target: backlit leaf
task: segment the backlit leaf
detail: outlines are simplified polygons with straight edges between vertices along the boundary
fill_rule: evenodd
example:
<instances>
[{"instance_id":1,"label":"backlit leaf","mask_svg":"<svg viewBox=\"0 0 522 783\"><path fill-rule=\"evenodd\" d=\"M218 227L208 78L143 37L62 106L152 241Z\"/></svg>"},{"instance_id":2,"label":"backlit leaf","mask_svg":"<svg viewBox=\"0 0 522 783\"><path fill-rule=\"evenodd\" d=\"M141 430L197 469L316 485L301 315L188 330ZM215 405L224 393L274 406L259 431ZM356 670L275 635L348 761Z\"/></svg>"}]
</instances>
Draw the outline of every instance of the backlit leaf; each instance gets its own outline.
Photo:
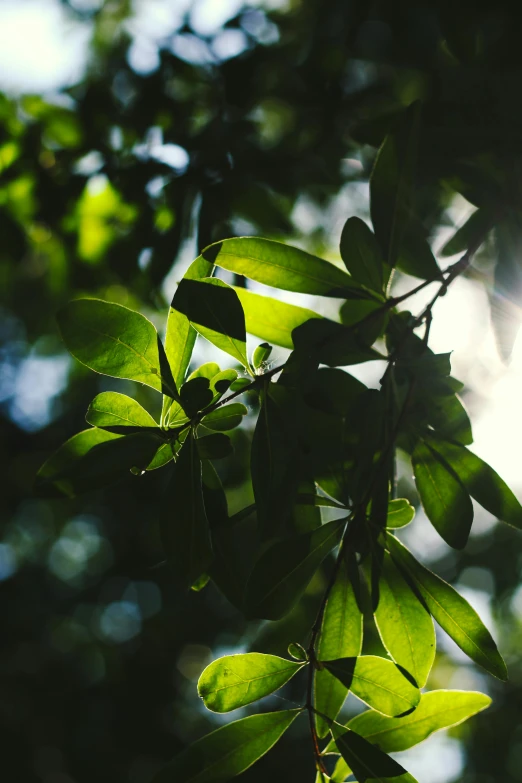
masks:
<instances>
[{"instance_id":1,"label":"backlit leaf","mask_svg":"<svg viewBox=\"0 0 522 783\"><path fill-rule=\"evenodd\" d=\"M320 660L331 660L359 655L362 647L362 615L357 605L346 562L343 560L326 604L317 651L317 655ZM348 693L348 688L325 668L314 672L315 709L332 719L336 718ZM331 726L318 714L316 720L318 736L325 737Z\"/></svg>"},{"instance_id":2,"label":"backlit leaf","mask_svg":"<svg viewBox=\"0 0 522 783\"><path fill-rule=\"evenodd\" d=\"M382 564L379 585L379 602L374 614L376 623L384 646L395 661L412 675L420 688L424 686L434 661L435 651L435 634L432 618L395 565L389 554L385 553Z\"/></svg>"},{"instance_id":3,"label":"backlit leaf","mask_svg":"<svg viewBox=\"0 0 522 783\"><path fill-rule=\"evenodd\" d=\"M273 287L300 293L337 297L360 296L365 297L369 295L360 284L336 266L297 248L276 241L254 237L238 237L224 240L209 246L202 252L202 256L209 262L235 273Z\"/></svg>"},{"instance_id":4,"label":"backlit leaf","mask_svg":"<svg viewBox=\"0 0 522 783\"><path fill-rule=\"evenodd\" d=\"M242 403L231 403L215 410L205 416L201 421L207 428L218 431L225 431L230 430L240 425L243 418L249 411Z\"/></svg>"},{"instance_id":5,"label":"backlit leaf","mask_svg":"<svg viewBox=\"0 0 522 783\"><path fill-rule=\"evenodd\" d=\"M430 521L447 544L461 550L467 542L473 519L473 507L467 490L456 473L437 450L420 440L412 455L412 461L416 485L423 507Z\"/></svg>"},{"instance_id":6,"label":"backlit leaf","mask_svg":"<svg viewBox=\"0 0 522 783\"><path fill-rule=\"evenodd\" d=\"M207 708L215 712L224 713L249 704L279 689L301 669L303 664L281 658L277 656L258 653L247 653L222 657L210 664L202 673L198 682L198 692Z\"/></svg>"},{"instance_id":7,"label":"backlit leaf","mask_svg":"<svg viewBox=\"0 0 522 783\"><path fill-rule=\"evenodd\" d=\"M292 330L309 320L321 318L317 313L311 310L286 303L279 300L254 293L244 288L236 287L235 290L244 309L246 326L246 331L251 334L270 343L287 348L293 349Z\"/></svg>"},{"instance_id":8,"label":"backlit leaf","mask_svg":"<svg viewBox=\"0 0 522 783\"><path fill-rule=\"evenodd\" d=\"M335 723L332 732L339 750L344 760L359 782L364 783L368 780L375 780L381 783L386 783L390 780L405 782L403 775L407 775L407 771L396 761L384 753L381 749L350 729Z\"/></svg>"},{"instance_id":9,"label":"backlit leaf","mask_svg":"<svg viewBox=\"0 0 522 783\"><path fill-rule=\"evenodd\" d=\"M157 424L150 414L135 400L123 394L112 392L102 392L96 396L89 406L86 416L86 421L91 425L103 428L126 427L157 427Z\"/></svg>"},{"instance_id":10,"label":"backlit leaf","mask_svg":"<svg viewBox=\"0 0 522 783\"><path fill-rule=\"evenodd\" d=\"M420 701L420 692L392 661L374 655L366 655L357 657L348 657L322 662L324 666L360 699L373 708L384 714L392 716L399 716L415 708Z\"/></svg>"},{"instance_id":11,"label":"backlit leaf","mask_svg":"<svg viewBox=\"0 0 522 783\"><path fill-rule=\"evenodd\" d=\"M213 783L213 781L223 781L242 773L272 748L300 713L301 709L289 710L250 716L227 724L196 741L177 756L152 779L151 783Z\"/></svg>"},{"instance_id":12,"label":"backlit leaf","mask_svg":"<svg viewBox=\"0 0 522 783\"><path fill-rule=\"evenodd\" d=\"M415 509L406 499L400 498L389 501L388 506L388 510L386 526L389 528L398 528L403 527L411 523L415 515Z\"/></svg>"},{"instance_id":13,"label":"backlit leaf","mask_svg":"<svg viewBox=\"0 0 522 783\"><path fill-rule=\"evenodd\" d=\"M410 576L433 617L463 651L474 661L500 680L507 679L506 666L493 639L476 612L462 596L443 580L420 564L406 548L392 535L388 533L387 542L391 554L396 563Z\"/></svg>"},{"instance_id":14,"label":"backlit leaf","mask_svg":"<svg viewBox=\"0 0 522 783\"><path fill-rule=\"evenodd\" d=\"M57 317L62 337L69 352L82 363L96 372L114 377L134 380L175 397L177 392L161 342L153 324L142 315L123 306L96 299L80 299L71 302L61 309Z\"/></svg>"}]
</instances>

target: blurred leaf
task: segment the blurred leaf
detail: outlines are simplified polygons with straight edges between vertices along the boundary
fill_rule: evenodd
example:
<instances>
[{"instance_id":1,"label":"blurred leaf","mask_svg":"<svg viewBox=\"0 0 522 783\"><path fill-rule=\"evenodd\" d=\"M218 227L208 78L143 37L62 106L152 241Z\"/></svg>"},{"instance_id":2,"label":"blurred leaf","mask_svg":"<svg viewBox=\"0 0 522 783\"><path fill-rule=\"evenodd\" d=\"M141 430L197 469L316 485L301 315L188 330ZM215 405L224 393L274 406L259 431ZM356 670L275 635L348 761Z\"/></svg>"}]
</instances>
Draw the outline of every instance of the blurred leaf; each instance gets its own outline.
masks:
<instances>
[{"instance_id":1,"label":"blurred leaf","mask_svg":"<svg viewBox=\"0 0 522 783\"><path fill-rule=\"evenodd\" d=\"M266 365L274 347L266 342L265 342L258 345L254 350L252 357L252 365L256 371ZM248 320L248 315L245 308L245 302L242 298L240 293L238 293L241 302L245 311L245 316L247 320L247 331L249 331ZM235 289L239 291L244 289Z\"/></svg>"},{"instance_id":2,"label":"blurred leaf","mask_svg":"<svg viewBox=\"0 0 522 783\"><path fill-rule=\"evenodd\" d=\"M249 366L246 354L246 343L245 320L242 307L237 295L233 288L217 278L205 278L201 280L192 280L185 277L180 283L173 299L172 306L187 317L199 333L217 347L231 355L247 368Z\"/></svg>"},{"instance_id":3,"label":"blurred leaf","mask_svg":"<svg viewBox=\"0 0 522 783\"><path fill-rule=\"evenodd\" d=\"M388 506L388 510L386 526L392 529L403 527L409 524L413 519L415 515L415 508L405 499L401 498L389 501Z\"/></svg>"},{"instance_id":4,"label":"blurred leaf","mask_svg":"<svg viewBox=\"0 0 522 783\"><path fill-rule=\"evenodd\" d=\"M287 682L302 668L302 664L275 656L258 653L247 653L222 657L210 664L202 673L198 682L198 693L208 710L221 713L228 712L251 703L277 690Z\"/></svg>"},{"instance_id":5,"label":"blurred leaf","mask_svg":"<svg viewBox=\"0 0 522 783\"><path fill-rule=\"evenodd\" d=\"M208 783L225 780L240 774L270 750L301 712L301 708L251 716L238 720L221 727L193 743L177 756L152 779L151 783Z\"/></svg>"},{"instance_id":6,"label":"blurred leaf","mask_svg":"<svg viewBox=\"0 0 522 783\"><path fill-rule=\"evenodd\" d=\"M442 280L442 274L428 241L423 234L422 227L410 219L409 224L405 227L398 253L396 265L401 271L424 280Z\"/></svg>"},{"instance_id":7,"label":"blurred leaf","mask_svg":"<svg viewBox=\"0 0 522 783\"><path fill-rule=\"evenodd\" d=\"M118 427L157 427L158 425L149 413L135 400L123 394L112 392L102 392L96 396L89 406L86 416L86 421L91 425L103 428Z\"/></svg>"},{"instance_id":8,"label":"blurred leaf","mask_svg":"<svg viewBox=\"0 0 522 783\"><path fill-rule=\"evenodd\" d=\"M311 319L318 319L322 317L312 310L293 305L268 297L256 294L244 288L234 287L244 310L246 323L246 331L251 334L270 343L287 348L293 349L292 330Z\"/></svg>"},{"instance_id":9,"label":"blurred leaf","mask_svg":"<svg viewBox=\"0 0 522 783\"><path fill-rule=\"evenodd\" d=\"M493 222L490 210L483 208L475 211L442 247L440 254L445 257L465 252L476 245L478 239L485 239L489 230L493 227Z\"/></svg>"},{"instance_id":10,"label":"blurred leaf","mask_svg":"<svg viewBox=\"0 0 522 783\"><path fill-rule=\"evenodd\" d=\"M259 617L274 620L279 619L289 612L307 586L318 567L332 548L338 544L345 524L345 520L338 520L326 524L316 530L274 543L266 549L255 564L248 581L245 602L245 612L248 617Z\"/></svg>"},{"instance_id":11,"label":"blurred leaf","mask_svg":"<svg viewBox=\"0 0 522 783\"><path fill-rule=\"evenodd\" d=\"M412 459L416 486L424 509L430 521L441 536L449 545L457 549L462 549L466 545L473 520L473 507L468 492L457 474L439 452L421 440L413 450Z\"/></svg>"},{"instance_id":12,"label":"blurred leaf","mask_svg":"<svg viewBox=\"0 0 522 783\"><path fill-rule=\"evenodd\" d=\"M318 660L330 660L353 657L360 654L362 646L363 617L358 607L345 560L343 559L328 599L323 617L317 652ZM315 709L332 719L336 718L348 693L348 688L325 668L314 672ZM315 719L319 737L326 737L331 725L318 714Z\"/></svg>"},{"instance_id":13,"label":"blurred leaf","mask_svg":"<svg viewBox=\"0 0 522 783\"><path fill-rule=\"evenodd\" d=\"M134 380L175 397L177 396L176 388L168 367L162 344L152 323L142 315L125 307L96 299L80 299L69 303L58 313L58 322L65 345L72 355L82 363L96 372L114 377Z\"/></svg>"},{"instance_id":14,"label":"blurred leaf","mask_svg":"<svg viewBox=\"0 0 522 783\"><path fill-rule=\"evenodd\" d=\"M387 541L390 552L397 565L405 570L418 590L428 609L437 622L455 642L470 658L497 678L503 680L507 679L506 666L493 639L475 611L464 598L447 583L416 561L412 554L392 535L388 533Z\"/></svg>"},{"instance_id":15,"label":"blurred leaf","mask_svg":"<svg viewBox=\"0 0 522 783\"><path fill-rule=\"evenodd\" d=\"M370 207L373 226L385 260L391 268L395 267L403 237L409 221L409 215L412 199L414 172L416 162L420 112L418 103L414 103L404 112L395 130L386 137L378 152L370 180Z\"/></svg>"},{"instance_id":16,"label":"blurred leaf","mask_svg":"<svg viewBox=\"0 0 522 783\"><path fill-rule=\"evenodd\" d=\"M203 417L202 424L209 429L220 431L228 431L240 425L244 416L248 413L248 409L241 403L231 403L215 410Z\"/></svg>"},{"instance_id":17,"label":"blurred leaf","mask_svg":"<svg viewBox=\"0 0 522 783\"><path fill-rule=\"evenodd\" d=\"M396 664L387 659L372 655L366 655L357 657L345 657L335 660L321 660L322 664L356 696L371 707L384 714L396 717L415 709L420 699L420 692L402 672Z\"/></svg>"},{"instance_id":18,"label":"blurred leaf","mask_svg":"<svg viewBox=\"0 0 522 783\"><path fill-rule=\"evenodd\" d=\"M349 273L359 282L368 288L380 293L384 287L383 270L383 261L379 245L373 233L363 220L357 217L351 217L346 221L341 235L340 246L340 254Z\"/></svg>"},{"instance_id":19,"label":"blurred leaf","mask_svg":"<svg viewBox=\"0 0 522 783\"><path fill-rule=\"evenodd\" d=\"M212 560L212 549L208 522L203 497L201 461L193 434L189 433L181 449L170 480L162 506L161 527L162 539L168 559L172 566L174 579L179 583L188 588L208 569Z\"/></svg>"},{"instance_id":20,"label":"blurred leaf","mask_svg":"<svg viewBox=\"0 0 522 783\"><path fill-rule=\"evenodd\" d=\"M431 616L393 562L389 554L385 552L379 582L379 602L374 614L377 627L384 646L394 661L412 675L419 688L424 687L434 661L436 647L434 626Z\"/></svg>"},{"instance_id":21,"label":"blurred leaf","mask_svg":"<svg viewBox=\"0 0 522 783\"><path fill-rule=\"evenodd\" d=\"M331 367L355 364L382 358L380 354L364 343L351 328L326 319L314 319L308 321L292 331L292 337L296 351L314 356L319 363L325 364Z\"/></svg>"},{"instance_id":22,"label":"blurred leaf","mask_svg":"<svg viewBox=\"0 0 522 783\"><path fill-rule=\"evenodd\" d=\"M342 270L330 263L297 248L271 240L253 237L240 237L224 240L209 246L202 252L202 256L211 263L269 286L300 293L339 297L347 296L366 297L371 296L365 289Z\"/></svg>"}]
</instances>

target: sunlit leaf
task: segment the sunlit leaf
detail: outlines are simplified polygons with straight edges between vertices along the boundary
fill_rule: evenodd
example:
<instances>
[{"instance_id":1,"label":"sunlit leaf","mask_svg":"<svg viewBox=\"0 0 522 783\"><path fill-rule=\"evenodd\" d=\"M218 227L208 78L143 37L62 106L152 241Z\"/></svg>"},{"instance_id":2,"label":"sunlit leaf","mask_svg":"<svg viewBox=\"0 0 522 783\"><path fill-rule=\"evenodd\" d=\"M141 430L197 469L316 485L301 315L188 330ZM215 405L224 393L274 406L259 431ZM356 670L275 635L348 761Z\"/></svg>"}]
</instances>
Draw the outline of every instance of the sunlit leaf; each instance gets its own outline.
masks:
<instances>
[{"instance_id":1,"label":"sunlit leaf","mask_svg":"<svg viewBox=\"0 0 522 783\"><path fill-rule=\"evenodd\" d=\"M224 240L209 246L202 252L202 256L209 262L233 272L273 287L300 293L337 297L360 296L365 297L369 296L368 292L356 281L339 268L300 249L271 240L254 237L238 237Z\"/></svg>"},{"instance_id":2,"label":"sunlit leaf","mask_svg":"<svg viewBox=\"0 0 522 783\"><path fill-rule=\"evenodd\" d=\"M116 427L157 427L157 424L150 414L135 400L123 394L112 392L102 392L96 396L89 406L86 416L86 421L91 425L103 428Z\"/></svg>"},{"instance_id":3,"label":"sunlit leaf","mask_svg":"<svg viewBox=\"0 0 522 783\"><path fill-rule=\"evenodd\" d=\"M435 732L457 725L491 705L491 697L478 692L453 690L436 690L422 694L420 702L415 711L408 715L398 718L385 716L373 710L366 711L354 717L347 723L348 727L379 747L385 752L390 753L406 750L418 744ZM328 753L334 749L333 743L328 748Z\"/></svg>"},{"instance_id":4,"label":"sunlit leaf","mask_svg":"<svg viewBox=\"0 0 522 783\"><path fill-rule=\"evenodd\" d=\"M281 658L277 656L258 653L248 653L221 657L210 664L202 673L198 682L198 692L207 708L215 712L224 713L249 704L277 690L287 682L301 669L303 664Z\"/></svg>"},{"instance_id":5,"label":"sunlit leaf","mask_svg":"<svg viewBox=\"0 0 522 783\"><path fill-rule=\"evenodd\" d=\"M272 748L300 713L301 709L289 710L250 716L227 724L196 741L177 756L152 779L151 783L211 783L215 781L223 781L242 773Z\"/></svg>"},{"instance_id":6,"label":"sunlit leaf","mask_svg":"<svg viewBox=\"0 0 522 783\"><path fill-rule=\"evenodd\" d=\"M287 348L293 349L292 330L310 319L318 319L322 317L312 310L285 303L279 300L254 293L244 288L236 287L235 290L244 309L247 332L270 343Z\"/></svg>"},{"instance_id":7,"label":"sunlit leaf","mask_svg":"<svg viewBox=\"0 0 522 783\"><path fill-rule=\"evenodd\" d=\"M373 708L384 714L392 716L398 716L415 708L420 701L420 692L392 661L374 655L366 655L357 657L348 657L322 662L327 669L360 699Z\"/></svg>"},{"instance_id":8,"label":"sunlit leaf","mask_svg":"<svg viewBox=\"0 0 522 783\"><path fill-rule=\"evenodd\" d=\"M412 455L412 461L416 485L423 507L430 521L444 540L452 547L462 549L467 542L473 519L473 507L467 490L457 474L448 464L439 452L423 441L419 441Z\"/></svg>"},{"instance_id":9,"label":"sunlit leaf","mask_svg":"<svg viewBox=\"0 0 522 783\"><path fill-rule=\"evenodd\" d=\"M61 309L57 317L62 337L70 353L82 363L96 372L115 377L134 380L175 397L177 392L162 345L155 328L151 322L141 314L120 305L94 299L79 299L71 302Z\"/></svg>"},{"instance_id":10,"label":"sunlit leaf","mask_svg":"<svg viewBox=\"0 0 522 783\"><path fill-rule=\"evenodd\" d=\"M388 510L386 526L389 528L398 528L403 527L411 523L415 515L415 509L406 499L400 498L389 501L388 506Z\"/></svg>"},{"instance_id":11,"label":"sunlit leaf","mask_svg":"<svg viewBox=\"0 0 522 783\"><path fill-rule=\"evenodd\" d=\"M245 611L248 617L259 617L269 619L279 619L289 612L307 586L318 567L329 552L338 544L345 524L344 519L328 523L314 531L274 543L265 550L255 565L248 582L245 603Z\"/></svg>"},{"instance_id":12,"label":"sunlit leaf","mask_svg":"<svg viewBox=\"0 0 522 783\"><path fill-rule=\"evenodd\" d=\"M435 653L435 634L432 618L417 596L412 590L392 560L389 554L385 552L379 582L379 602L374 614L376 623L384 646L396 662L410 673L420 688L424 686L434 661Z\"/></svg>"},{"instance_id":13,"label":"sunlit leaf","mask_svg":"<svg viewBox=\"0 0 522 783\"><path fill-rule=\"evenodd\" d=\"M323 618L317 651L317 655L320 660L330 660L353 657L360 655L362 644L362 616L355 597L346 562L343 560L328 598ZM314 672L315 686L315 708L322 714L332 719L336 718L348 693L346 686L325 668ZM331 726L318 714L316 720L318 736L325 737Z\"/></svg>"},{"instance_id":14,"label":"sunlit leaf","mask_svg":"<svg viewBox=\"0 0 522 783\"><path fill-rule=\"evenodd\" d=\"M420 564L406 548L392 535L388 534L387 543L394 561L410 576L434 619L469 657L493 675L502 680L507 679L506 666L493 639L476 612L462 596L443 580Z\"/></svg>"}]
</instances>

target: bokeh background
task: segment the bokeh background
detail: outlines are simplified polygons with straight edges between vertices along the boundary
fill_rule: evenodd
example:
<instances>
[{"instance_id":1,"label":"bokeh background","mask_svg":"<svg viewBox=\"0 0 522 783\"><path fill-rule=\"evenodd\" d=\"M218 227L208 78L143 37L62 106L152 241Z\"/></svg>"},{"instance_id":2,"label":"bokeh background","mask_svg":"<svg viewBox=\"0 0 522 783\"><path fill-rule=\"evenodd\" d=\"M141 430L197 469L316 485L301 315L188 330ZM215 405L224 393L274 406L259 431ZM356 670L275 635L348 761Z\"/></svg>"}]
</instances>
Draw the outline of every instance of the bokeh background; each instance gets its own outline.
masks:
<instances>
[{"instance_id":1,"label":"bokeh background","mask_svg":"<svg viewBox=\"0 0 522 783\"><path fill-rule=\"evenodd\" d=\"M43 501L33 494L34 475L45 457L82 427L87 404L100 391L110 389L134 394L154 412L158 403L150 389L93 375L65 354L54 318L64 302L87 293L141 310L162 329L176 283L200 247L228 235L257 234L288 241L337 262L342 223L353 213L368 220L368 179L376 149L397 113L419 97L424 101L416 202L418 221L436 249L485 200L504 200L515 216L519 207L522 137L522 57L516 17L504 2L372 2L361 0L0 0L0 468L2 477L0 521L0 768L4 780L28 783L147 783L167 759L223 720L203 710L195 689L202 668L220 653L252 649L283 654L289 641L304 641L325 576L319 574L292 615L277 623L249 623L211 586L188 595L176 592L163 558L157 527L163 477L159 471L75 500ZM420 514L407 537L411 548L466 594L492 630L510 667L510 681L504 685L483 674L444 637L429 687L477 688L493 695L494 705L485 713L403 755L405 765L423 783L522 781L522 582L522 538L479 510L467 551L449 551ZM436 306L431 341L435 351L452 351L453 373L466 384L464 398L473 418L476 451L522 494L522 341L517 339L522 289L517 232L506 251L488 241L469 272ZM281 744L243 777L245 782L314 780L306 724L297 722ZM220 468L232 513L252 500L246 473L255 400L249 401L253 414L244 431L235 433L235 456ZM302 683L292 682L288 689L266 701L271 709L301 701ZM352 371L376 386L381 368L369 364ZM401 492L416 501L407 464L402 466ZM396 278L397 293L416 283L404 275ZM208 360L210 353L200 344L195 360ZM359 708L348 699L346 714Z\"/></svg>"}]
</instances>

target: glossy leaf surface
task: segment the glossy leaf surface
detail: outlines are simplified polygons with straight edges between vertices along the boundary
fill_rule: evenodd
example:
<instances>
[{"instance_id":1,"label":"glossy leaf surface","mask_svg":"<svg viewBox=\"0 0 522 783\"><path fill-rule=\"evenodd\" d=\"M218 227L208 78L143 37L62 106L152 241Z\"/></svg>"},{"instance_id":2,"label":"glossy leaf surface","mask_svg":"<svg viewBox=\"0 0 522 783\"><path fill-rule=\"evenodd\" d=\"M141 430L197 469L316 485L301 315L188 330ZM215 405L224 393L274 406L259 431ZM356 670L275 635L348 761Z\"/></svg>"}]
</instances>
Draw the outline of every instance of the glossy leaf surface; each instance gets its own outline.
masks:
<instances>
[{"instance_id":1,"label":"glossy leaf surface","mask_svg":"<svg viewBox=\"0 0 522 783\"><path fill-rule=\"evenodd\" d=\"M102 392L96 396L89 406L86 416L86 421L93 426L104 428L115 427L157 427L157 424L150 414L134 399L116 392Z\"/></svg>"}]
</instances>

